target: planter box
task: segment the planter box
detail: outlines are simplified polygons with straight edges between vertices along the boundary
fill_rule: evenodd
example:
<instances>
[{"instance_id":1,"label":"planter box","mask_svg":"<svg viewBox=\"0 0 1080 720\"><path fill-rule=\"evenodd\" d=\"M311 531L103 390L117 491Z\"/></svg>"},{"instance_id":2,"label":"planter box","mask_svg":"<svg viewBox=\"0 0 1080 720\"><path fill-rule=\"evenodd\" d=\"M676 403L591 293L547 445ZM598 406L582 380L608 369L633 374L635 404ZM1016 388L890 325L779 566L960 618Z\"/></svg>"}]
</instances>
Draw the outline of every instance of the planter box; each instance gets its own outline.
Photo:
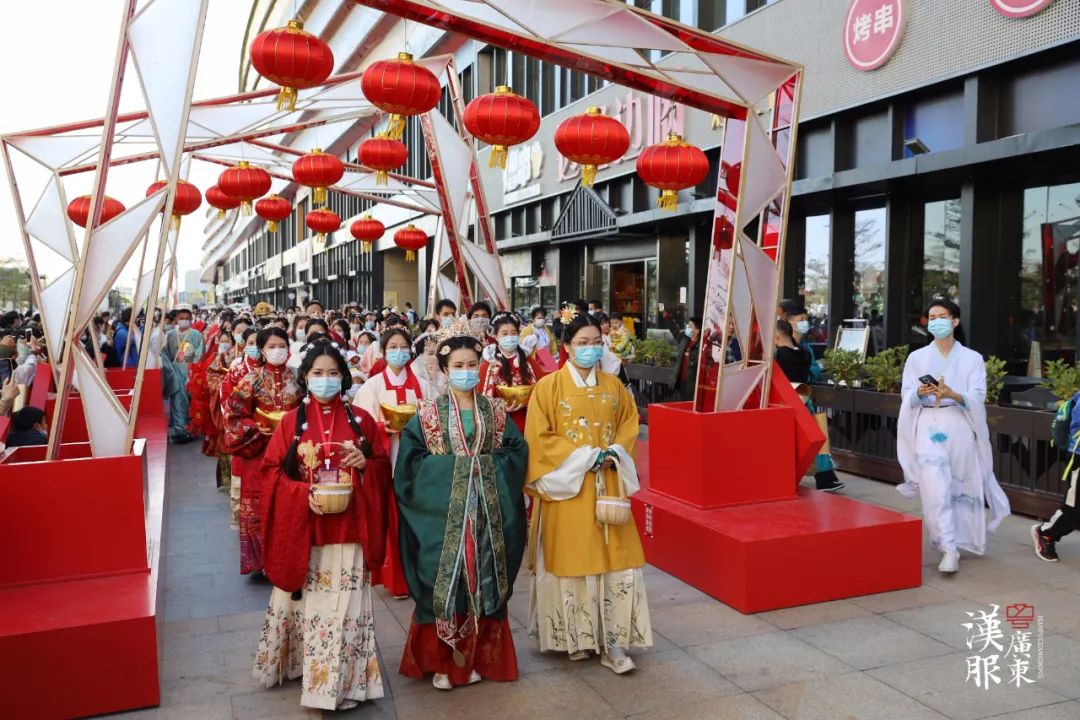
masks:
<instances>
[{"instance_id":1,"label":"planter box","mask_svg":"<svg viewBox=\"0 0 1080 720\"><path fill-rule=\"evenodd\" d=\"M647 364L642 364L628 363L625 367L628 379L634 380L664 384L664 385L673 386L677 377L677 369L675 366L669 367L665 367Z\"/></svg>"},{"instance_id":2,"label":"planter box","mask_svg":"<svg viewBox=\"0 0 1080 720\"><path fill-rule=\"evenodd\" d=\"M853 390L833 385L815 384L812 388L812 398L816 405L840 411L852 412L853 408Z\"/></svg>"},{"instance_id":3,"label":"planter box","mask_svg":"<svg viewBox=\"0 0 1080 720\"><path fill-rule=\"evenodd\" d=\"M853 411L859 413L866 413L885 416L892 418L898 418L901 404L901 396L897 394L860 390L849 390L852 396Z\"/></svg>"}]
</instances>

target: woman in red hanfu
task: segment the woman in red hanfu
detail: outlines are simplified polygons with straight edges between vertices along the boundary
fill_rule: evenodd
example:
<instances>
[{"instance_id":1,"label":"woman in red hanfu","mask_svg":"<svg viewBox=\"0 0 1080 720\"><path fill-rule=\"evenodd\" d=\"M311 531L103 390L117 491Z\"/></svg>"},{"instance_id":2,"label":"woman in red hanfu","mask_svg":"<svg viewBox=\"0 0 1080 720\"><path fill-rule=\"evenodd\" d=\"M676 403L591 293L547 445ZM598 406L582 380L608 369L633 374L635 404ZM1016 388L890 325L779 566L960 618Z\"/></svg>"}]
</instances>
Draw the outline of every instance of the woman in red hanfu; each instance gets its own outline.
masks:
<instances>
[{"instance_id":1,"label":"woman in red hanfu","mask_svg":"<svg viewBox=\"0 0 1080 720\"><path fill-rule=\"evenodd\" d=\"M189 368L188 392L191 398L189 432L203 437L202 452L209 457L214 457L218 459L216 483L218 489L228 490L231 474L231 463L223 448L222 426L223 422L219 391L223 380L236 354L230 327L225 321L225 329L210 343L210 350L203 359Z\"/></svg>"},{"instance_id":2,"label":"woman in red hanfu","mask_svg":"<svg viewBox=\"0 0 1080 720\"><path fill-rule=\"evenodd\" d=\"M390 462L381 443L374 439L379 431L372 417L361 409L350 408L345 395L352 381L340 348L324 338L304 346L297 382L304 395L303 403L283 416L261 460L264 477L264 568L273 588L255 658L252 674L265 688L302 675L301 706L330 710L354 708L359 702L382 697L384 690L377 659L369 567L382 565L390 481ZM318 483L351 486L351 495L344 511L332 514L315 493Z\"/></svg>"},{"instance_id":3,"label":"woman in red hanfu","mask_svg":"<svg viewBox=\"0 0 1080 720\"><path fill-rule=\"evenodd\" d=\"M281 418L299 402L300 394L293 371L286 366L289 352L287 332L279 328L270 327L257 332L256 343L265 362L238 382L224 402L225 449L239 459L241 484L239 514L241 574L248 574L262 569L260 506L263 482L261 467L262 457L270 437Z\"/></svg>"},{"instance_id":4,"label":"woman in red hanfu","mask_svg":"<svg viewBox=\"0 0 1080 720\"><path fill-rule=\"evenodd\" d=\"M512 387L533 386L544 374L535 357L530 357L519 345L521 321L515 313L504 312L496 315L492 323L496 349L484 354L489 357L481 363L479 392L487 397L504 399L507 404L506 410L520 431L524 431L528 400L520 402L502 396L499 392L499 386Z\"/></svg>"},{"instance_id":5,"label":"woman in red hanfu","mask_svg":"<svg viewBox=\"0 0 1080 720\"><path fill-rule=\"evenodd\" d=\"M236 355L228 369L219 387L217 400L218 410L222 417L222 449L226 446L224 435L224 414L225 402L231 394L232 390L246 375L260 366L262 362L262 356L256 344L257 330L250 325L248 320L241 318L234 323L233 336L237 346ZM229 486L230 502L230 527L237 530L239 526L238 516L241 493L241 459L229 454L230 469L231 473Z\"/></svg>"},{"instance_id":6,"label":"woman in red hanfu","mask_svg":"<svg viewBox=\"0 0 1080 720\"><path fill-rule=\"evenodd\" d=\"M395 327L384 332L379 339L381 352L386 361L386 368L369 378L359 390L353 400L354 405L363 409L375 418L387 437L388 452L392 464L396 463L400 434L400 430L393 428L387 423L383 407L411 406L415 411L418 401L432 397L426 383L418 377L411 368L412 356L410 348L411 339L407 331ZM395 597L400 599L406 597L408 591L398 550L397 517L396 508L392 503L390 511L388 549L385 567L373 569L374 584L382 584Z\"/></svg>"}]
</instances>

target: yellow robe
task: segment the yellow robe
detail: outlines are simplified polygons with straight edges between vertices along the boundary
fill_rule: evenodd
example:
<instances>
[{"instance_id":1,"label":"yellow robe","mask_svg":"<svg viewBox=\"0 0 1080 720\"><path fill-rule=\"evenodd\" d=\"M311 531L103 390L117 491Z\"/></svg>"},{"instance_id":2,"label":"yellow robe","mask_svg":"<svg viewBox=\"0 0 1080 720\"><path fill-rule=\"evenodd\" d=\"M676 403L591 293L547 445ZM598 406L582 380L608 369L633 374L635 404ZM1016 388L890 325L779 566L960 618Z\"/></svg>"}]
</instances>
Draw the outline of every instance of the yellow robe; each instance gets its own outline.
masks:
<instances>
[{"instance_id":1,"label":"yellow robe","mask_svg":"<svg viewBox=\"0 0 1080 720\"><path fill-rule=\"evenodd\" d=\"M548 326L544 328L547 334L549 341L547 346L553 357L557 358L559 353L558 342L551 327ZM522 325L519 335L519 339L523 341L525 338L534 334L534 326L530 323Z\"/></svg>"},{"instance_id":2,"label":"yellow robe","mask_svg":"<svg viewBox=\"0 0 1080 720\"><path fill-rule=\"evenodd\" d=\"M530 453L526 482L532 483L559 467L575 449L585 446L605 448L618 444L632 457L639 430L637 409L632 396L616 376L597 370L597 386L578 387L569 373L577 371L568 363L564 368L541 379L536 385L529 404L525 434ZM525 491L540 499L540 513L533 513L529 557L530 567L534 566L537 534L543 545L544 566L553 576L578 577L640 567L645 564L643 549L633 520L623 525L609 526L606 543L604 529L595 521L596 473L587 472L580 492L573 498L556 502L529 486ZM617 474L614 470L603 470L607 495L618 493Z\"/></svg>"}]
</instances>

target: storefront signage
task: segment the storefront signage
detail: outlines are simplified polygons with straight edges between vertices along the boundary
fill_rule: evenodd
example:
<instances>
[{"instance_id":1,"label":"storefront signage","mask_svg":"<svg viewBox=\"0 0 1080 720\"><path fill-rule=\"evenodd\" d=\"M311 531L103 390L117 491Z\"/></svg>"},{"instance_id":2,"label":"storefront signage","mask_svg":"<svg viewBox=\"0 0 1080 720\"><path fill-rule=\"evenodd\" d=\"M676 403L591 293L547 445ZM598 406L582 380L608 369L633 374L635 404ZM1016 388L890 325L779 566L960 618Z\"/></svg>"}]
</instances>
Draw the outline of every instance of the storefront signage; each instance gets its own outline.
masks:
<instances>
[{"instance_id":1,"label":"storefront signage","mask_svg":"<svg viewBox=\"0 0 1080 720\"><path fill-rule=\"evenodd\" d=\"M504 186L504 203L509 204L540 195L541 189L539 182L543 169L544 153L542 144L538 141L533 141L509 148L506 168L503 174Z\"/></svg>"},{"instance_id":2,"label":"storefront signage","mask_svg":"<svg viewBox=\"0 0 1080 720\"><path fill-rule=\"evenodd\" d=\"M1053 3L1055 0L990 0L991 4L998 13L1007 17L1014 18L1022 18L1031 16L1038 13Z\"/></svg>"},{"instance_id":3,"label":"storefront signage","mask_svg":"<svg viewBox=\"0 0 1080 720\"><path fill-rule=\"evenodd\" d=\"M895 52L901 41L906 20L905 0L852 0L846 17L844 35L844 48L847 59L854 68L861 71L869 71L879 68L887 62Z\"/></svg>"},{"instance_id":4,"label":"storefront signage","mask_svg":"<svg viewBox=\"0 0 1080 720\"><path fill-rule=\"evenodd\" d=\"M627 91L625 95L620 95L605 105L601 105L605 115L619 119L629 132L631 141L629 151L615 163L600 168L611 167L635 159L645 147L662 142L670 132L685 136L685 107L669 100L649 95L643 95L634 91ZM563 181L577 178L580 174L580 167L559 155L558 180Z\"/></svg>"}]
</instances>

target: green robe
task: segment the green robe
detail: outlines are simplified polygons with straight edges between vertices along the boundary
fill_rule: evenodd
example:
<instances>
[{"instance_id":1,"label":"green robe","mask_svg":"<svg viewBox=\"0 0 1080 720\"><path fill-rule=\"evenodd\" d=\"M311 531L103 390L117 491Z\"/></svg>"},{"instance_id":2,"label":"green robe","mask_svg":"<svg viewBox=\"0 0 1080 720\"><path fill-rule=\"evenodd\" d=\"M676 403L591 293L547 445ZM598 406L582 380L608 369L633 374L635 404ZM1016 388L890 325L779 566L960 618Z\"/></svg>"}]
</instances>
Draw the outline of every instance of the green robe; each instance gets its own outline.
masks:
<instances>
[{"instance_id":1,"label":"green robe","mask_svg":"<svg viewBox=\"0 0 1080 720\"><path fill-rule=\"evenodd\" d=\"M474 413L463 412L461 424L450 422L453 405L448 393L431 402L420 401L417 414L402 431L393 483L400 513L399 542L406 581L416 605L415 622L458 625L454 616L503 618L524 553L527 536L523 491L528 450L516 425L507 421L504 402L476 395ZM474 529L476 590L470 598L465 568L465 518ZM474 445L477 424L484 430L474 460L466 450Z\"/></svg>"}]
</instances>

